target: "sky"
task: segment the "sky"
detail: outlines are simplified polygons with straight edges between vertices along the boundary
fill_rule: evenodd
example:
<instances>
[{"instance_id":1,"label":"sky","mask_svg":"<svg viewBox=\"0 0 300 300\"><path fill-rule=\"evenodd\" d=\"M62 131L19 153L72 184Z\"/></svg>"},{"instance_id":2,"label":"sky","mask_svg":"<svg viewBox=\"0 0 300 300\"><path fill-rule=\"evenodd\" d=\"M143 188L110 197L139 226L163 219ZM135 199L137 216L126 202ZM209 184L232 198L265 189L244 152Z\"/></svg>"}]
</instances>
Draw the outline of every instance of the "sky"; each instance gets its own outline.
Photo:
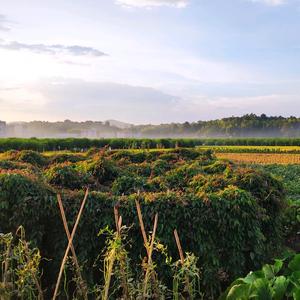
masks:
<instances>
[{"instance_id":1,"label":"sky","mask_svg":"<svg viewBox=\"0 0 300 300\"><path fill-rule=\"evenodd\" d=\"M205 120L242 115L248 113L289 116L300 116L300 0L62 0L1 0L0 15L0 119L8 122L38 120L58 121L68 119L80 121L89 120L101 121L111 119L138 124L178 122Z\"/></svg>"}]
</instances>

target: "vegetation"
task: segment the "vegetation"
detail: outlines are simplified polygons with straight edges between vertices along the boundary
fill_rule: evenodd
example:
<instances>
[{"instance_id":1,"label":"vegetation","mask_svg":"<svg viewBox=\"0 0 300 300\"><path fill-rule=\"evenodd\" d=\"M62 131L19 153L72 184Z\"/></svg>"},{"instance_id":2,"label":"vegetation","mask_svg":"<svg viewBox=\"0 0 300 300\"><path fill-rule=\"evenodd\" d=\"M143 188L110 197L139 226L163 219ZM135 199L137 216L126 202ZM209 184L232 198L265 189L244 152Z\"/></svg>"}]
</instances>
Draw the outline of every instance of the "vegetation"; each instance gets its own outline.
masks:
<instances>
[{"instance_id":1,"label":"vegetation","mask_svg":"<svg viewBox=\"0 0 300 300\"><path fill-rule=\"evenodd\" d=\"M273 265L266 264L261 270L254 272L250 272L246 277L235 280L222 296L219 300L242 300L253 299L270 300L274 299L277 300L292 299L296 300L300 298L300 254L282 259L277 259Z\"/></svg>"},{"instance_id":2,"label":"vegetation","mask_svg":"<svg viewBox=\"0 0 300 300\"><path fill-rule=\"evenodd\" d=\"M233 161L237 163L252 164L265 164L263 165L278 164L287 165L300 164L300 154L283 154L275 153L277 154L259 153L217 153L216 156L221 159L225 159Z\"/></svg>"},{"instance_id":3,"label":"vegetation","mask_svg":"<svg viewBox=\"0 0 300 300\"><path fill-rule=\"evenodd\" d=\"M219 152L285 152L283 146L292 146L288 152L299 153L300 138L160 138L153 139L147 138L103 138L99 139L77 138L43 138L39 139L35 138L0 138L0 152L15 150L31 150L40 152L51 151L69 150L74 152L93 151L95 150L92 148L100 148L107 147L111 149L172 149L180 147L193 148L197 146L201 146L205 148L208 146L218 146L215 150ZM247 146L246 148L231 148L229 149L223 146ZM254 149L248 146L264 146L260 149L256 148ZM266 146L274 146L270 148Z\"/></svg>"},{"instance_id":4,"label":"vegetation","mask_svg":"<svg viewBox=\"0 0 300 300\"><path fill-rule=\"evenodd\" d=\"M254 114L248 114L241 117L232 117L208 121L189 122L154 125L133 125L115 121L97 122L88 121L84 122L75 122L68 120L61 122L48 122L36 121L18 124L7 124L7 136L38 137L56 137L60 136L85 137L113 137L117 136L128 137L142 137L149 138L168 137L172 138L185 137L201 138L206 137L298 137L300 128L300 119L292 116L287 118L281 116L277 117L269 117L264 114L258 116Z\"/></svg>"},{"instance_id":5,"label":"vegetation","mask_svg":"<svg viewBox=\"0 0 300 300\"><path fill-rule=\"evenodd\" d=\"M238 166L226 161L220 161L209 151L179 148L168 151L140 151L130 150L112 151L106 150L77 154L67 154L65 163L61 156L59 162L52 156L36 153L30 156L37 161L24 162L17 159L23 152L4 153L0 173L0 227L2 232L14 232L20 224L24 225L27 235L33 246L38 246L45 260L41 264L43 285L49 292L54 285L66 244L66 236L59 214L56 193L61 192L69 228L75 224L69 220L75 220L83 194L82 187L88 186L90 191L85 208L80 221L74 243L83 274L90 290L97 285L102 292L105 286L114 286L116 271L130 264L131 279L127 278L126 287L134 281L134 287L148 294L155 294L156 289L163 290L174 290L179 297L187 292L192 296L200 286L203 299L215 298L232 280L260 267L281 252L284 242L285 229L282 217L287 204L284 198L284 189L282 183L264 171ZM103 235L97 237L99 230L107 227L114 228L116 224L113 212L114 205L118 207L119 212L128 228L126 232L118 227L122 237L112 234L110 244ZM148 246L140 232L140 222L136 212L136 199L141 205L141 210L144 214L144 230L154 232L153 221L158 212L159 219L153 240L147 238ZM177 245L172 232L176 227L184 249L187 253L182 261L172 265L166 257L178 257ZM106 275L102 277L104 268L94 267L101 249L106 249L105 256L110 258L105 264ZM140 266L140 257L146 257L144 268L142 273ZM74 277L65 271L66 282ZM120 282L124 285L125 277L120 276ZM149 256L149 246L153 251L153 256ZM153 282L152 276L159 279ZM188 276L190 285L185 282ZM23 169L24 165L32 167Z\"/></svg>"}]
</instances>

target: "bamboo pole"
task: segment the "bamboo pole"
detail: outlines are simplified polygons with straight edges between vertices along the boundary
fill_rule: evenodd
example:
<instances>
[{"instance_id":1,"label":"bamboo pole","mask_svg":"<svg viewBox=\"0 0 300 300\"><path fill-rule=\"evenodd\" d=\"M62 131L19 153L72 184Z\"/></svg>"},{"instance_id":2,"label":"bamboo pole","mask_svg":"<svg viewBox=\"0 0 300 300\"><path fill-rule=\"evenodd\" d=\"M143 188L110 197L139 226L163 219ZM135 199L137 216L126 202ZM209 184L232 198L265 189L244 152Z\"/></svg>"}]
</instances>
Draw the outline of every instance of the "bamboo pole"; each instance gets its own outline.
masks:
<instances>
[{"instance_id":1,"label":"bamboo pole","mask_svg":"<svg viewBox=\"0 0 300 300\"><path fill-rule=\"evenodd\" d=\"M174 233L174 234L178 250L182 266L184 263L184 256L180 241L177 230L175 228Z\"/></svg>"},{"instance_id":2,"label":"bamboo pole","mask_svg":"<svg viewBox=\"0 0 300 300\"><path fill-rule=\"evenodd\" d=\"M149 255L148 242L146 233L143 220L140 204L139 204L138 200L135 200L138 216L140 226L142 235L143 237L144 243L147 253L147 255Z\"/></svg>"},{"instance_id":3,"label":"bamboo pole","mask_svg":"<svg viewBox=\"0 0 300 300\"><path fill-rule=\"evenodd\" d=\"M67 248L66 249L65 254L62 261L59 273L56 284L55 290L52 299L55 300L57 297L58 290L59 288L62 275L66 261L69 251L71 247L72 242L74 238L77 228L79 222L84 208L85 203L87 199L89 190L87 189L83 200L78 214L77 218L70 237Z\"/></svg>"},{"instance_id":4,"label":"bamboo pole","mask_svg":"<svg viewBox=\"0 0 300 300\"><path fill-rule=\"evenodd\" d=\"M125 266L126 262L122 261L122 258L120 261L120 270L122 277L122 283L123 293L124 299L129 299L129 292L128 283L127 279ZM114 212L116 227L117 233L119 238L121 238L122 216L119 217L119 212L117 207L115 205L114 207Z\"/></svg>"},{"instance_id":5,"label":"bamboo pole","mask_svg":"<svg viewBox=\"0 0 300 300\"><path fill-rule=\"evenodd\" d=\"M114 264L116 256L116 252L115 248L113 248L111 254L111 258L109 261L108 269L107 273L108 275L107 279L105 283L104 294L102 299L105 300L107 300L109 297L109 289L112 275L113 269ZM122 224L122 217L119 217L118 221L116 225L118 229L120 229ZM115 215L116 217L116 214Z\"/></svg>"},{"instance_id":6,"label":"bamboo pole","mask_svg":"<svg viewBox=\"0 0 300 300\"><path fill-rule=\"evenodd\" d=\"M158 214L156 214L155 217L153 229L150 246L148 252L147 270L146 271L144 283L143 298L146 299L147 290L148 280L149 275L152 262L152 256L154 244L157 227L158 221Z\"/></svg>"},{"instance_id":7,"label":"bamboo pole","mask_svg":"<svg viewBox=\"0 0 300 300\"><path fill-rule=\"evenodd\" d=\"M143 220L143 218L139 201L137 200L135 200L138 217L141 230L141 231L143 238L144 242L144 246L146 250L147 254L147 257L149 257L149 244L147 238L147 236ZM155 286L155 290L157 291L156 281L155 278L155 274L153 273L151 274L152 280ZM138 194L139 196L139 191Z\"/></svg>"},{"instance_id":8,"label":"bamboo pole","mask_svg":"<svg viewBox=\"0 0 300 300\"><path fill-rule=\"evenodd\" d=\"M82 277L80 270L80 268L77 257L72 240L71 242L71 246L72 258L74 265L75 263L76 271L77 275L80 281L80 285L82 289L84 299L86 300L88 299L87 292L87 288L85 283ZM61 201L61 197L58 193L57 198L60 210L64 228L69 242L71 237L70 234L66 218L65 213L63 206L62 199Z\"/></svg>"},{"instance_id":9,"label":"bamboo pole","mask_svg":"<svg viewBox=\"0 0 300 300\"><path fill-rule=\"evenodd\" d=\"M175 228L174 233L174 234L178 250L180 258L180 259L182 266L183 266L185 258L184 257L184 256L181 244L177 230ZM186 275L186 280L185 278L186 283L186 287L185 287L188 293L190 294L190 283L188 275Z\"/></svg>"}]
</instances>

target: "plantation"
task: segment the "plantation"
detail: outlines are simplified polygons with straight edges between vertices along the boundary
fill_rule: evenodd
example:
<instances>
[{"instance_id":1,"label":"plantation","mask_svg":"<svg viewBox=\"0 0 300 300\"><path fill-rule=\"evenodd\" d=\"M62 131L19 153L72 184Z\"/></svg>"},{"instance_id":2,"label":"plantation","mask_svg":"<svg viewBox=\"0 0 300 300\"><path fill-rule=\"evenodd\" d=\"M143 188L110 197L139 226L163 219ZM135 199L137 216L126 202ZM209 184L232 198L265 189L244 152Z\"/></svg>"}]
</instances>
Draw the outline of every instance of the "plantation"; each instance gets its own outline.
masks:
<instances>
[{"instance_id":1,"label":"plantation","mask_svg":"<svg viewBox=\"0 0 300 300\"><path fill-rule=\"evenodd\" d=\"M179 147L192 148L199 146L206 148L208 146L216 146L214 150L228 152L228 145L231 149L237 149L236 152L247 152L251 151L254 152L253 148L257 148L258 145L262 152L280 152L289 150L285 147L291 147L290 150L294 153L299 153L300 139L298 138L172 138L158 138L160 139L142 138L138 139L134 138L107 138L99 139L77 138L27 138L0 138L0 151L21 150L32 150L41 152L48 151L70 150L71 151L86 151L93 147L101 148L107 146L113 149L170 149Z\"/></svg>"},{"instance_id":2,"label":"plantation","mask_svg":"<svg viewBox=\"0 0 300 300\"><path fill-rule=\"evenodd\" d=\"M261 267L265 263L282 254L286 238L295 228L286 212L291 213L282 183L265 171L236 165L228 161L218 160L211 151L179 148L167 151L159 150L144 151L96 149L81 154L63 153L50 153L46 155L31 151L11 151L2 154L0 164L0 232L15 232L20 225L24 226L27 240L31 241L31 246L39 249L42 259L40 263L41 285L47 298L52 295L62 258L68 243L58 205L56 194L60 193L69 228L73 227L86 187L90 188L74 240L82 277L86 281L88 293L92 299L108 291L111 299L118 299L124 291L124 271L126 275L126 286L132 294L126 299L146 299L141 291L145 286L147 298L154 298L155 291L166 298L181 299L186 291L186 274L190 274L189 295L197 299L216 299L233 280ZM78 292L78 277L74 278L74 264L68 260L63 273L65 284L57 291L61 298ZM137 210L136 201L140 202L146 232L152 232L153 243L140 233L140 220ZM181 242L183 257L181 257L173 232L176 228ZM114 207L122 218L119 226L114 214ZM156 213L158 217L157 227L154 234L153 223ZM149 259L149 248L153 254L153 258ZM99 235L99 231L107 233ZM144 257L148 257L146 264Z\"/></svg>"}]
</instances>

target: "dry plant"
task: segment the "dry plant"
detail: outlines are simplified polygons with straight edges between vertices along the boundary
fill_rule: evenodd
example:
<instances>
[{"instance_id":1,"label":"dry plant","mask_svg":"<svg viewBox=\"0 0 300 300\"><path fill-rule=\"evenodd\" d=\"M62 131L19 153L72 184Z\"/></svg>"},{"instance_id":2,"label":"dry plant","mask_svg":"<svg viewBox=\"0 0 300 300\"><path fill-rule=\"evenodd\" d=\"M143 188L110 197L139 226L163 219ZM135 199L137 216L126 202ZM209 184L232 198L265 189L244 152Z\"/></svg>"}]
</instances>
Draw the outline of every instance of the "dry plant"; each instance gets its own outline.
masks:
<instances>
[{"instance_id":1,"label":"dry plant","mask_svg":"<svg viewBox=\"0 0 300 300\"><path fill-rule=\"evenodd\" d=\"M11 233L7 234L0 234L0 260L1 266L0 299L2 300L18 298L19 299L36 299L43 300L43 292L41 286L40 279L41 275L39 269L41 258L40 251L36 248L31 249L28 242L25 239L25 233L24 228L20 226L16 233L16 241Z\"/></svg>"}]
</instances>

